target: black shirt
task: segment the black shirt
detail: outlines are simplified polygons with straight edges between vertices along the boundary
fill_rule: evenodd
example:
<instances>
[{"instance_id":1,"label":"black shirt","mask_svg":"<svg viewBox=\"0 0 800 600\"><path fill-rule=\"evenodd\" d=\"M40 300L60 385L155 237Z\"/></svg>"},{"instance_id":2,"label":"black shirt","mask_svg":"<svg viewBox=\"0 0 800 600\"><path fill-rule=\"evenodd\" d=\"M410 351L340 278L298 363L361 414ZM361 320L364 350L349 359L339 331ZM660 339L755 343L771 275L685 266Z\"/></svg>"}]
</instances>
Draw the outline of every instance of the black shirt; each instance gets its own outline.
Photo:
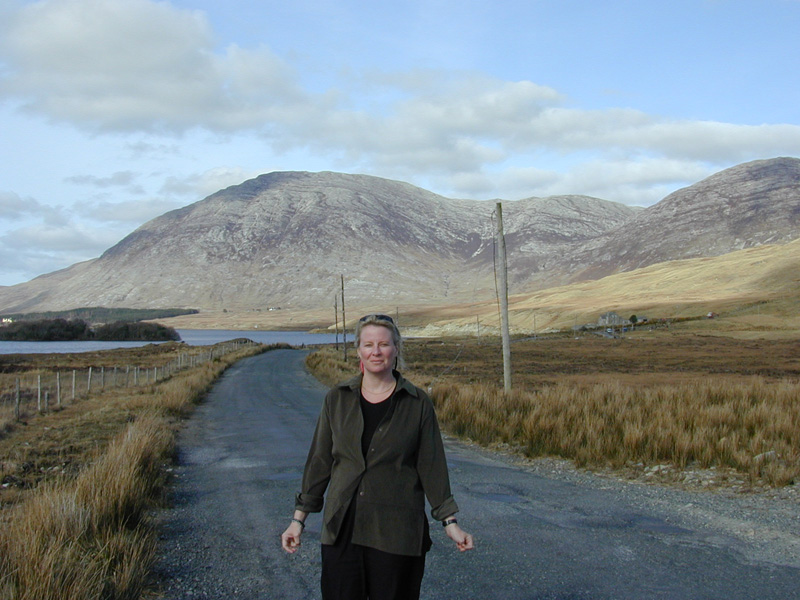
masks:
<instances>
[{"instance_id":1,"label":"black shirt","mask_svg":"<svg viewBox=\"0 0 800 600\"><path fill-rule=\"evenodd\" d=\"M378 403L371 403L366 400L362 394L360 394L360 402L364 423L364 428L362 433L361 442L362 454L366 457L372 438L380 423L386 414L390 406L390 401L391 395L384 400Z\"/></svg>"}]
</instances>

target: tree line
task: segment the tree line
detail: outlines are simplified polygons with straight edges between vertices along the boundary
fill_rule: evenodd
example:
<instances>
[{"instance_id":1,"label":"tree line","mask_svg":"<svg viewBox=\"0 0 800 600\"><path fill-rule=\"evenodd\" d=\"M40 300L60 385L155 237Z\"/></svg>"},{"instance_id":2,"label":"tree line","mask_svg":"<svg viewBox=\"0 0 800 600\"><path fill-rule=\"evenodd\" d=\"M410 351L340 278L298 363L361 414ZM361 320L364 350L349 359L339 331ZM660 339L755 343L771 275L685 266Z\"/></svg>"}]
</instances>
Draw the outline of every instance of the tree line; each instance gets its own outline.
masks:
<instances>
[{"instance_id":1,"label":"tree line","mask_svg":"<svg viewBox=\"0 0 800 600\"><path fill-rule=\"evenodd\" d=\"M69 319L57 318L14 322L0 327L0 340L5 341L178 341L182 338L174 328L155 323L120 321L93 326L81 319Z\"/></svg>"}]
</instances>

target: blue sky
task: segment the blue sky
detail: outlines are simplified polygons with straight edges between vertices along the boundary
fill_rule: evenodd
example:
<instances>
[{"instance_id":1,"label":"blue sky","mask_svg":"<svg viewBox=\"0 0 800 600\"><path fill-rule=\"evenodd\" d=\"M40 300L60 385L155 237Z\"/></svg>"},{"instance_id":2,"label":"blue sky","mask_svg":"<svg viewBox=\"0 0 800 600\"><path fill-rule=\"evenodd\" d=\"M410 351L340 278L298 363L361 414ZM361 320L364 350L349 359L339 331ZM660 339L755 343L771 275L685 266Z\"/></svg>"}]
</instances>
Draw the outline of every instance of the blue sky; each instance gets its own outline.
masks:
<instances>
[{"instance_id":1,"label":"blue sky","mask_svg":"<svg viewBox=\"0 0 800 600\"><path fill-rule=\"evenodd\" d=\"M558 194L585 194L644 207L719 170L754 159L800 155L800 0L591 1L583 0L353 2L348 0L225 0L50 0L31 2L0 0L0 285L11 285L97 256L147 220L259 174L277 170L338 171L400 179L449 197L510 200Z\"/></svg>"}]
</instances>

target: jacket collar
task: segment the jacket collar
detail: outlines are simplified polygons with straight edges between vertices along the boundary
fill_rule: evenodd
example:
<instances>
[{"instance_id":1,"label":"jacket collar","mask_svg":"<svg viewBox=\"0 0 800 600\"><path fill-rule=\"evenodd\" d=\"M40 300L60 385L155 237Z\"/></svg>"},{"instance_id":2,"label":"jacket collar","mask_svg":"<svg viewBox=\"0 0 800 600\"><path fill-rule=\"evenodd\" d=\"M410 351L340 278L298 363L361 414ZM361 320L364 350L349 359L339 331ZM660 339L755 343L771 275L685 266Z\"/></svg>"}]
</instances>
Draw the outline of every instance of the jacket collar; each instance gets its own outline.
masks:
<instances>
[{"instance_id":1,"label":"jacket collar","mask_svg":"<svg viewBox=\"0 0 800 600\"><path fill-rule=\"evenodd\" d=\"M414 397L418 397L417 389L409 380L405 379L399 371L393 369L393 374L397 382L396 391L403 389L409 394ZM364 375L360 374L337 385L337 387L341 389L346 389L348 388L355 393L359 393L363 376Z\"/></svg>"}]
</instances>

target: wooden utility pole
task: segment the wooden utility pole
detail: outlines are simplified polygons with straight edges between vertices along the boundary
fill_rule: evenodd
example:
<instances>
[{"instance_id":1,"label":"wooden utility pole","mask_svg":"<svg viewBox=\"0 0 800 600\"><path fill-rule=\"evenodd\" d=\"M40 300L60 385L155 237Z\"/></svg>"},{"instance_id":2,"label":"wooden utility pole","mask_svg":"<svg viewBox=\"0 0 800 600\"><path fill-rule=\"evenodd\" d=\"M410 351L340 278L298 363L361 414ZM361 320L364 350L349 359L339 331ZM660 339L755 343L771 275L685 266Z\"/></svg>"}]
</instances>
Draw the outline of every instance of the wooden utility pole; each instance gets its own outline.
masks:
<instances>
[{"instance_id":1,"label":"wooden utility pole","mask_svg":"<svg viewBox=\"0 0 800 600\"><path fill-rule=\"evenodd\" d=\"M345 299L344 277L342 273L341 278L341 289L342 311L342 315L343 347L343 358L346 363L347 359L347 349L346 326Z\"/></svg>"},{"instance_id":2,"label":"wooden utility pole","mask_svg":"<svg viewBox=\"0 0 800 600\"><path fill-rule=\"evenodd\" d=\"M336 350L339 351L339 337L338 314L338 296L336 293L334 296L334 303L335 325L335 330L336 334L335 339Z\"/></svg>"},{"instance_id":3,"label":"wooden utility pole","mask_svg":"<svg viewBox=\"0 0 800 600\"><path fill-rule=\"evenodd\" d=\"M498 268L499 274L499 288L498 292L500 297L501 311L501 325L504 381L504 388L506 393L511 392L511 368L510 345L509 323L508 316L508 294L507 271L506 249L503 226L502 213L502 206L499 201L496 206L497 218L497 240L499 264Z\"/></svg>"}]
</instances>

